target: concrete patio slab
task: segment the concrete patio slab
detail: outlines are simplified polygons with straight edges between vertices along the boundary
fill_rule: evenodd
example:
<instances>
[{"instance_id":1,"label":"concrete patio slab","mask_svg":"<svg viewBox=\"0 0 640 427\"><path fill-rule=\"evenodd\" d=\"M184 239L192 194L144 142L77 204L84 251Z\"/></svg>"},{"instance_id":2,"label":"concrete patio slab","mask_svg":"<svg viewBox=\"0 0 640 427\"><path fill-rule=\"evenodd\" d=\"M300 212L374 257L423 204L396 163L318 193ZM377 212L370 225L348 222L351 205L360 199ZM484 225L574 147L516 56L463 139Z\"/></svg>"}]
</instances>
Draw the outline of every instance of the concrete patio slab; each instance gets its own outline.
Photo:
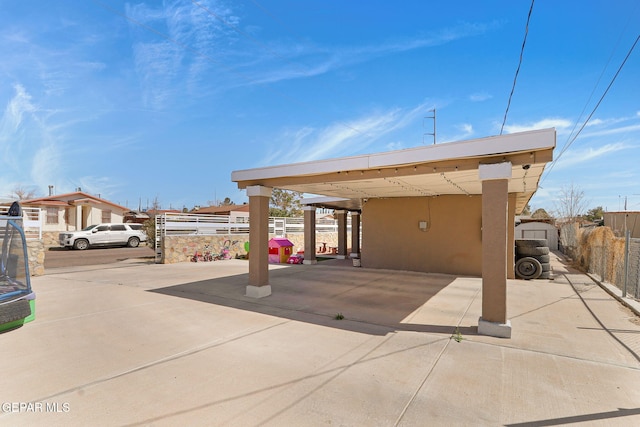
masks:
<instances>
[{"instance_id":1,"label":"concrete patio slab","mask_svg":"<svg viewBox=\"0 0 640 427\"><path fill-rule=\"evenodd\" d=\"M271 296L257 300L245 296L248 268L246 261L162 265L135 263L50 271L32 282L37 295L37 321L0 336L0 425L93 426L153 425L166 426L343 425L347 426L502 425L546 426L582 422L589 425L640 426L640 320L587 276L569 268L557 255L552 257L554 280L508 281L508 314L513 328L510 340L476 334L481 305L481 278L354 268L348 260L322 261L315 265L270 266Z\"/></svg>"}]
</instances>

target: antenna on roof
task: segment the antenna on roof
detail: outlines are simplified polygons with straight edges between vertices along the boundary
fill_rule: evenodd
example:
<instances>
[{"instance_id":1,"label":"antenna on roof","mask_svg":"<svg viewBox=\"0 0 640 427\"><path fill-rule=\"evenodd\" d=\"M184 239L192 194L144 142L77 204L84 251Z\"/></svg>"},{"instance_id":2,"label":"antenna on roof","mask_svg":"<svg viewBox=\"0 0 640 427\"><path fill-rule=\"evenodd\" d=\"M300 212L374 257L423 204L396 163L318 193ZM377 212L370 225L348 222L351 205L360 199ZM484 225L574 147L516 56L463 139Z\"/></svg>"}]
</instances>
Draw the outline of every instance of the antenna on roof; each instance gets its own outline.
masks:
<instances>
[{"instance_id":1,"label":"antenna on roof","mask_svg":"<svg viewBox=\"0 0 640 427\"><path fill-rule=\"evenodd\" d=\"M425 126L425 120L428 119L432 119L433 121L433 133L423 133L423 144L425 144L425 136L428 135L432 135L433 137L433 143L435 146L436 142L436 109L434 108L428 111L434 115L430 116L427 116L423 118L423 129Z\"/></svg>"}]
</instances>

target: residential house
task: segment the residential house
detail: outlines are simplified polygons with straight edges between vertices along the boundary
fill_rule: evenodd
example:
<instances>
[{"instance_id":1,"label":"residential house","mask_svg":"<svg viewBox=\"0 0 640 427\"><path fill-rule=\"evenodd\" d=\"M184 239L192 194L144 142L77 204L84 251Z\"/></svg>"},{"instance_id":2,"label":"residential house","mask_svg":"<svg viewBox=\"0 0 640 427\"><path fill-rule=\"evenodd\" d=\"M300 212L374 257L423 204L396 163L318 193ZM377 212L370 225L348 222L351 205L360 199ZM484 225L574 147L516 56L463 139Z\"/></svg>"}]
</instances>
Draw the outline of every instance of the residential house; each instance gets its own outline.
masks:
<instances>
[{"instance_id":1,"label":"residential house","mask_svg":"<svg viewBox=\"0 0 640 427\"><path fill-rule=\"evenodd\" d=\"M201 214L216 215L220 215L229 216L232 222L239 222L235 219L240 217L245 218L249 217L249 203L245 203L241 205L230 205L212 206L200 208L191 212L192 213Z\"/></svg>"},{"instance_id":2,"label":"residential house","mask_svg":"<svg viewBox=\"0 0 640 427\"><path fill-rule=\"evenodd\" d=\"M76 231L93 224L109 222L122 224L124 215L129 209L123 206L81 191L56 195L20 201L23 207L35 207L41 209L41 214L43 240L46 247L56 246L58 241L58 233L65 231Z\"/></svg>"}]
</instances>

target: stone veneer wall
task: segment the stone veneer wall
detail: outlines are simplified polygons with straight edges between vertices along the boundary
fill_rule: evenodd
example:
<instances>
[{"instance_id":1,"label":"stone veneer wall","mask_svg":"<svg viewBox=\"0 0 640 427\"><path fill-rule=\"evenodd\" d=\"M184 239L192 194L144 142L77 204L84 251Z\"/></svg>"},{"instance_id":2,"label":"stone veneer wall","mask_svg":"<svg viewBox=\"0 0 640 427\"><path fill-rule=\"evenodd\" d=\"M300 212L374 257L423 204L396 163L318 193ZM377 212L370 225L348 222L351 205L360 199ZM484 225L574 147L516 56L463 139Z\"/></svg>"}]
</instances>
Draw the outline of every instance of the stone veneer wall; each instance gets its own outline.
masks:
<instances>
[{"instance_id":1,"label":"stone veneer wall","mask_svg":"<svg viewBox=\"0 0 640 427\"><path fill-rule=\"evenodd\" d=\"M42 242L45 248L47 249L53 247L60 247L59 240L59 232L44 232L43 230L42 235Z\"/></svg>"},{"instance_id":2,"label":"stone veneer wall","mask_svg":"<svg viewBox=\"0 0 640 427\"><path fill-rule=\"evenodd\" d=\"M188 235L186 236L166 236L162 244L162 258L160 262L166 264L185 262L189 262L196 251L202 254L205 250L205 246L209 245L210 249L213 254L218 254L222 252L223 246L226 240L230 240L233 244L231 245L229 250L232 257L246 255L244 247L245 242L249 239L249 235ZM318 233L316 237L317 248L321 247L323 242L327 242L327 248L333 246L337 246L337 233ZM285 236L294 244L294 253L304 249L304 233L290 233ZM268 238L275 237L271 233Z\"/></svg>"},{"instance_id":3,"label":"stone veneer wall","mask_svg":"<svg viewBox=\"0 0 640 427\"><path fill-rule=\"evenodd\" d=\"M45 251L44 246L42 241L38 240L27 240L27 248L29 263L29 271L31 276L39 276L44 274L44 269Z\"/></svg>"}]
</instances>

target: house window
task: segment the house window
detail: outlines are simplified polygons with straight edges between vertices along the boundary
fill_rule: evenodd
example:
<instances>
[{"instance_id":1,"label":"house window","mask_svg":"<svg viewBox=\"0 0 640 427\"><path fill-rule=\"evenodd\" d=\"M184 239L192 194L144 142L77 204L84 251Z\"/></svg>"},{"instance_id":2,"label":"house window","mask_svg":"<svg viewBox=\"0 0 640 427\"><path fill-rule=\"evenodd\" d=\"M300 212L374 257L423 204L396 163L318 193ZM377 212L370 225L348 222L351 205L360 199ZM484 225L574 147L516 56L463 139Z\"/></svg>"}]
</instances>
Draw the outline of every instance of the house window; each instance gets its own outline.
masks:
<instances>
[{"instance_id":1,"label":"house window","mask_svg":"<svg viewBox=\"0 0 640 427\"><path fill-rule=\"evenodd\" d=\"M109 210L102 210L102 218L101 222L104 223L110 223L111 221L111 211Z\"/></svg>"},{"instance_id":2,"label":"house window","mask_svg":"<svg viewBox=\"0 0 640 427\"><path fill-rule=\"evenodd\" d=\"M58 208L56 207L47 207L46 210L47 216L46 223L49 224L58 224L59 220L58 215Z\"/></svg>"}]
</instances>

